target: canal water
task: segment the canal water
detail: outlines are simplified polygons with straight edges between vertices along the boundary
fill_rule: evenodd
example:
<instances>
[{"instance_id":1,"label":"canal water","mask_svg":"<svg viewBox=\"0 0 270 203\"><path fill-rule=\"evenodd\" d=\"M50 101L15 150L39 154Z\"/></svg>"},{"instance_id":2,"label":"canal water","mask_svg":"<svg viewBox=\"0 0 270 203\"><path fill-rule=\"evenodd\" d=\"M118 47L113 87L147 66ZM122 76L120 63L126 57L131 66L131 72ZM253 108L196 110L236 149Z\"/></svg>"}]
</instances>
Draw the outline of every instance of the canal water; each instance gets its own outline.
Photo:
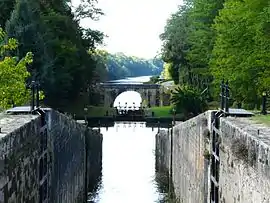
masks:
<instances>
[{"instance_id":1,"label":"canal water","mask_svg":"<svg viewBox=\"0 0 270 203\"><path fill-rule=\"evenodd\" d=\"M146 127L145 123L122 123L115 123L115 127L101 128L101 132L103 135L103 139L102 168L101 175L96 184L95 191L90 191L89 194L88 202L95 203L164 203L168 197L168 178L165 173L158 171L155 161L155 136L158 131L159 130Z\"/></svg>"},{"instance_id":2,"label":"canal water","mask_svg":"<svg viewBox=\"0 0 270 203\"><path fill-rule=\"evenodd\" d=\"M108 81L109 83L113 83L115 84L119 83L123 84L121 83L136 84L143 84L144 82L148 82L152 76L141 76L137 77L128 77L124 79L114 80Z\"/></svg>"}]
</instances>

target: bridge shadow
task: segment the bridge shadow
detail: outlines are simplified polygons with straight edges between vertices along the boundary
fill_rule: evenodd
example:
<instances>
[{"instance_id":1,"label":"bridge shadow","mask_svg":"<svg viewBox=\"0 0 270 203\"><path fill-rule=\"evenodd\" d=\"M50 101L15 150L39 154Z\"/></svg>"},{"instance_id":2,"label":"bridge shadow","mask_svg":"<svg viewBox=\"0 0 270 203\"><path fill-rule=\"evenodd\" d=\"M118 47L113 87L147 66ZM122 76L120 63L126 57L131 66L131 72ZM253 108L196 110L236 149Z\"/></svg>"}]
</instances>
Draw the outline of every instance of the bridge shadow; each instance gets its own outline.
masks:
<instances>
[{"instance_id":1,"label":"bridge shadow","mask_svg":"<svg viewBox=\"0 0 270 203\"><path fill-rule=\"evenodd\" d=\"M165 119L167 118L160 119L156 118L150 119L143 119L136 117L130 117L129 120L126 116L123 120L121 117L118 117L118 119L114 119L106 118L103 117L102 119L98 120L100 118L89 118L87 121L88 128L89 127L94 128L105 128L114 127L116 123L122 122L125 123L133 123L138 122L145 123L145 126L151 128L171 128L173 124L173 123L172 119Z\"/></svg>"}]
</instances>

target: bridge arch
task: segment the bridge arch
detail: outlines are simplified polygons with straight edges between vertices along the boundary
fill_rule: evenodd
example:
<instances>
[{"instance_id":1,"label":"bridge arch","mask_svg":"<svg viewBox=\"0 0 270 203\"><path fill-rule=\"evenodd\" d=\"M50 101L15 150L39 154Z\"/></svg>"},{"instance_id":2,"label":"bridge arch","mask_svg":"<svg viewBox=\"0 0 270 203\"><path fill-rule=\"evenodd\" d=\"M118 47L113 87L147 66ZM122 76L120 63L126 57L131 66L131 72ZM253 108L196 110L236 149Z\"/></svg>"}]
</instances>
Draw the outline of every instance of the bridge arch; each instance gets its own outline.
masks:
<instances>
[{"instance_id":1,"label":"bridge arch","mask_svg":"<svg viewBox=\"0 0 270 203\"><path fill-rule=\"evenodd\" d=\"M104 99L104 106L108 106L113 107L113 103L118 95L119 95L124 92L129 91L133 91L137 92L141 95L142 99L142 101L146 103L148 107L155 106L160 106L161 104L160 100L161 96L160 89L160 85L156 84L134 84L116 83L118 84L112 83L103 83L102 82L101 87L103 89Z\"/></svg>"},{"instance_id":2,"label":"bridge arch","mask_svg":"<svg viewBox=\"0 0 270 203\"><path fill-rule=\"evenodd\" d=\"M122 91L124 92L120 92L118 96L115 99L113 103L113 107L115 107L119 109L123 109L125 107L137 108L141 106L142 101L142 97L141 94L135 91Z\"/></svg>"}]
</instances>

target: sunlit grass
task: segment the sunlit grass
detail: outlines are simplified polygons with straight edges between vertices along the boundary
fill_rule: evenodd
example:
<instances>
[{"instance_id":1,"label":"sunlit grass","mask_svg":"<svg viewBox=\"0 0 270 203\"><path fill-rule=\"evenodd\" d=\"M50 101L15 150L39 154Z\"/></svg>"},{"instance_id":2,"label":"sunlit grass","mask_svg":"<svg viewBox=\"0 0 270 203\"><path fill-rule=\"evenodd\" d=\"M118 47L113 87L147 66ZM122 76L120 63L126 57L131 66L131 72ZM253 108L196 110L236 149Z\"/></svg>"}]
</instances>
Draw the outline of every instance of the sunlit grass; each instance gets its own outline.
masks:
<instances>
[{"instance_id":1,"label":"sunlit grass","mask_svg":"<svg viewBox=\"0 0 270 203\"><path fill-rule=\"evenodd\" d=\"M152 107L151 106L150 111L154 113L154 117L167 118L172 118L173 116L173 107L171 106L163 106L161 107ZM177 119L178 118L182 118L183 116L184 115L180 113L175 115Z\"/></svg>"},{"instance_id":2,"label":"sunlit grass","mask_svg":"<svg viewBox=\"0 0 270 203\"><path fill-rule=\"evenodd\" d=\"M265 124L270 126L270 114L266 115L256 115L253 117L250 118L257 123Z\"/></svg>"},{"instance_id":3,"label":"sunlit grass","mask_svg":"<svg viewBox=\"0 0 270 203\"><path fill-rule=\"evenodd\" d=\"M157 117L169 117L173 116L172 111L172 107L170 106L164 106L160 107L153 107L152 106L151 111L154 112L154 116Z\"/></svg>"}]
</instances>

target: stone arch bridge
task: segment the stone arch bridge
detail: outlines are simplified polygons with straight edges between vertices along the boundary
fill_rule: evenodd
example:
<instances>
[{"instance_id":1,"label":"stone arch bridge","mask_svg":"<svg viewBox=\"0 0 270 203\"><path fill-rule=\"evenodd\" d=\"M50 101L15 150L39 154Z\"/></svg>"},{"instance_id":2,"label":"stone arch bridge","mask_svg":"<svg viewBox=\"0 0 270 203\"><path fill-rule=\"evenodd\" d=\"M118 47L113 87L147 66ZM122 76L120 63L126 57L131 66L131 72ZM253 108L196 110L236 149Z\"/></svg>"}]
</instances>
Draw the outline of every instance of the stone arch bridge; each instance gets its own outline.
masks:
<instances>
[{"instance_id":1,"label":"stone arch bridge","mask_svg":"<svg viewBox=\"0 0 270 203\"><path fill-rule=\"evenodd\" d=\"M103 93L104 101L104 106L110 106L112 107L115 100L117 96L126 91L134 91L138 92L141 96L142 97L142 101L146 101L148 106L152 106L150 107L157 106L170 105L167 98L162 86L158 84L146 84L118 83L101 83L100 86Z\"/></svg>"}]
</instances>

